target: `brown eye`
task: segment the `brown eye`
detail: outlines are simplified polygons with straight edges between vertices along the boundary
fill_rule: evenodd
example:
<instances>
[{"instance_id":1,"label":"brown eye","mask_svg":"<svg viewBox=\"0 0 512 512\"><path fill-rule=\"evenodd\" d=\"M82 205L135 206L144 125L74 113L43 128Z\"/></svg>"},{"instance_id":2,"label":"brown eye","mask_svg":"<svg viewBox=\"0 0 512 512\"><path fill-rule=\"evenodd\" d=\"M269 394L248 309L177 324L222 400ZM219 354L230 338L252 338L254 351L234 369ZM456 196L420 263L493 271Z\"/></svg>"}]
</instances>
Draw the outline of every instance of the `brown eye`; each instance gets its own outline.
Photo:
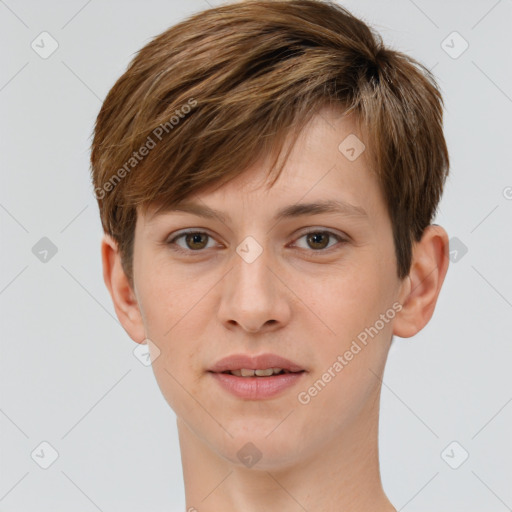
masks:
<instances>
[{"instance_id":1,"label":"brown eye","mask_svg":"<svg viewBox=\"0 0 512 512\"><path fill-rule=\"evenodd\" d=\"M214 241L213 237L206 232L196 231L183 232L166 242L175 251L190 255L197 253L206 252L203 250L214 247L211 244L208 248L208 241ZM298 245L298 247L309 252L328 253L331 247L336 245L336 240L340 246L348 241L341 236L331 231L314 230L305 233L296 240L306 239L306 246L302 246ZM180 239L184 239L184 243L177 243Z\"/></svg>"},{"instance_id":2,"label":"brown eye","mask_svg":"<svg viewBox=\"0 0 512 512\"><path fill-rule=\"evenodd\" d=\"M329 252L329 249L335 245L337 240L341 245L347 241L341 236L329 231L318 231L310 231L302 235L298 240L305 239L306 241L306 247L299 245L300 249L309 250L309 252ZM334 239L334 244L329 242Z\"/></svg>"},{"instance_id":3,"label":"brown eye","mask_svg":"<svg viewBox=\"0 0 512 512\"><path fill-rule=\"evenodd\" d=\"M175 250L179 252L200 252L207 247L208 242L211 237L210 235L204 232L194 231L188 231L190 232L185 232L178 235L173 238L166 243L171 246ZM184 238L185 244L178 243L177 241Z\"/></svg>"}]
</instances>

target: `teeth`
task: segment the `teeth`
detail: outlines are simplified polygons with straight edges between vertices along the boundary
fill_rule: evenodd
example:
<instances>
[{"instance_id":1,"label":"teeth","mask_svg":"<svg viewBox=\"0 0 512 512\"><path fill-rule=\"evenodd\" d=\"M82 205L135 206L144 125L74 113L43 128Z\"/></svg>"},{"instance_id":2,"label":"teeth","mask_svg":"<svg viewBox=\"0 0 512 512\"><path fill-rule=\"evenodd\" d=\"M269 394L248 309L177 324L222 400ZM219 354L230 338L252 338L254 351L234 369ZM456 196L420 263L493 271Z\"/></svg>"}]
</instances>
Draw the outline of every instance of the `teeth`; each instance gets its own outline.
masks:
<instances>
[{"instance_id":1,"label":"teeth","mask_svg":"<svg viewBox=\"0 0 512 512\"><path fill-rule=\"evenodd\" d=\"M280 368L270 368L268 369L256 369L258 370L246 369L234 370L230 371L231 374L237 376L247 377L260 376L258 377L270 376L278 373L283 370Z\"/></svg>"},{"instance_id":2,"label":"teeth","mask_svg":"<svg viewBox=\"0 0 512 512\"><path fill-rule=\"evenodd\" d=\"M271 367L270 369L262 370L255 370L255 374L258 376L269 376L273 374L274 372L274 371Z\"/></svg>"}]
</instances>

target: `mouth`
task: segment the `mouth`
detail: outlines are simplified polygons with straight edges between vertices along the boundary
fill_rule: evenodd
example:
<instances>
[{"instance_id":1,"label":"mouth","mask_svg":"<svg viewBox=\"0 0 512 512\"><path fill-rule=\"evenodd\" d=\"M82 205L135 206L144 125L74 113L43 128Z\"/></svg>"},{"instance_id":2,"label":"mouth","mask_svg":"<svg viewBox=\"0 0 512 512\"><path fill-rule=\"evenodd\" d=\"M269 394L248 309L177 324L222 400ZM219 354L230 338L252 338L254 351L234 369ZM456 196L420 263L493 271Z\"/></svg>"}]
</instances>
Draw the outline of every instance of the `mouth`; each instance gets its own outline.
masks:
<instances>
[{"instance_id":1,"label":"mouth","mask_svg":"<svg viewBox=\"0 0 512 512\"><path fill-rule=\"evenodd\" d=\"M238 354L234 354L218 361L207 370L214 373L230 373L233 375L241 377L268 377L285 373L294 373L305 372L307 369L292 361L276 354L262 354L258 355Z\"/></svg>"},{"instance_id":2,"label":"mouth","mask_svg":"<svg viewBox=\"0 0 512 512\"><path fill-rule=\"evenodd\" d=\"M268 399L280 394L300 381L307 370L294 362L274 354L265 354L257 356L251 356L243 354L237 354L220 360L208 370L223 389L238 398L249 400L257 400Z\"/></svg>"},{"instance_id":3,"label":"mouth","mask_svg":"<svg viewBox=\"0 0 512 512\"><path fill-rule=\"evenodd\" d=\"M267 369L255 369L257 370L249 369L243 369L229 370L222 372L218 373L229 374L239 377L271 377L277 375L287 374L292 373L300 373L306 370L292 371L281 368L269 368Z\"/></svg>"}]
</instances>

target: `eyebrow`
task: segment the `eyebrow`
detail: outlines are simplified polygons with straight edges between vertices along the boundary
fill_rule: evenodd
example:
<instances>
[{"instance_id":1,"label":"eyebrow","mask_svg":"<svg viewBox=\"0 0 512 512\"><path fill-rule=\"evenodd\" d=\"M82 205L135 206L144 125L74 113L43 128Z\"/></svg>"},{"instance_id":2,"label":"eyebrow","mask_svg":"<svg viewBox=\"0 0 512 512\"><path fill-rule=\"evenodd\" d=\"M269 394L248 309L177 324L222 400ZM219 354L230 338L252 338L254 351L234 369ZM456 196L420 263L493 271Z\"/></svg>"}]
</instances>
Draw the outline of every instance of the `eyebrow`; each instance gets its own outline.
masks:
<instances>
[{"instance_id":1,"label":"eyebrow","mask_svg":"<svg viewBox=\"0 0 512 512\"><path fill-rule=\"evenodd\" d=\"M368 214L364 208L354 205L342 200L332 200L327 200L305 203L298 203L287 206L279 210L274 216L273 221L279 221L285 219L311 215L317 215L327 213L333 213L347 217L352 217L369 220ZM216 219L223 223L227 223L229 217L223 213L207 206L191 202L182 202L167 208L163 208L159 213L184 212L194 214L201 217Z\"/></svg>"}]
</instances>

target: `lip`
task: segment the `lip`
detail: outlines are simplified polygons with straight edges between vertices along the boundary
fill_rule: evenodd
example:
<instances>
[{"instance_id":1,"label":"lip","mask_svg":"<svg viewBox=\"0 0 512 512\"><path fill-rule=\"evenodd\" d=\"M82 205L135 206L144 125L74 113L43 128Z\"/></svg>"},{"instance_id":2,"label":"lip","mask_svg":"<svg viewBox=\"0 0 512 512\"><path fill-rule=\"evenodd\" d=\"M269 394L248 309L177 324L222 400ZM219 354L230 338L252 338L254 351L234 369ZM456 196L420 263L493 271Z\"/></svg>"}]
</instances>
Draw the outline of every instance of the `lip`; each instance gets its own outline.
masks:
<instances>
[{"instance_id":1,"label":"lip","mask_svg":"<svg viewBox=\"0 0 512 512\"><path fill-rule=\"evenodd\" d=\"M208 371L224 390L238 398L250 400L262 400L274 397L296 384L301 380L307 371L296 363L275 354L263 354L256 356L251 356L244 354L235 354L222 359L213 365ZM265 377L241 377L221 372L244 369L266 369L269 368L281 368L293 373L282 374Z\"/></svg>"},{"instance_id":2,"label":"lip","mask_svg":"<svg viewBox=\"0 0 512 512\"><path fill-rule=\"evenodd\" d=\"M305 369L296 363L292 361L275 354L263 354L252 356L245 354L234 354L217 361L208 371L216 373L220 373L226 371L245 369L250 369L254 370L258 369L279 368L292 372L299 372Z\"/></svg>"},{"instance_id":3,"label":"lip","mask_svg":"<svg viewBox=\"0 0 512 512\"><path fill-rule=\"evenodd\" d=\"M265 400L276 396L299 382L303 377L306 372L300 372L283 374L266 377L239 377L234 375L223 373L211 373L212 377L218 382L223 389L238 398L249 400Z\"/></svg>"}]
</instances>

